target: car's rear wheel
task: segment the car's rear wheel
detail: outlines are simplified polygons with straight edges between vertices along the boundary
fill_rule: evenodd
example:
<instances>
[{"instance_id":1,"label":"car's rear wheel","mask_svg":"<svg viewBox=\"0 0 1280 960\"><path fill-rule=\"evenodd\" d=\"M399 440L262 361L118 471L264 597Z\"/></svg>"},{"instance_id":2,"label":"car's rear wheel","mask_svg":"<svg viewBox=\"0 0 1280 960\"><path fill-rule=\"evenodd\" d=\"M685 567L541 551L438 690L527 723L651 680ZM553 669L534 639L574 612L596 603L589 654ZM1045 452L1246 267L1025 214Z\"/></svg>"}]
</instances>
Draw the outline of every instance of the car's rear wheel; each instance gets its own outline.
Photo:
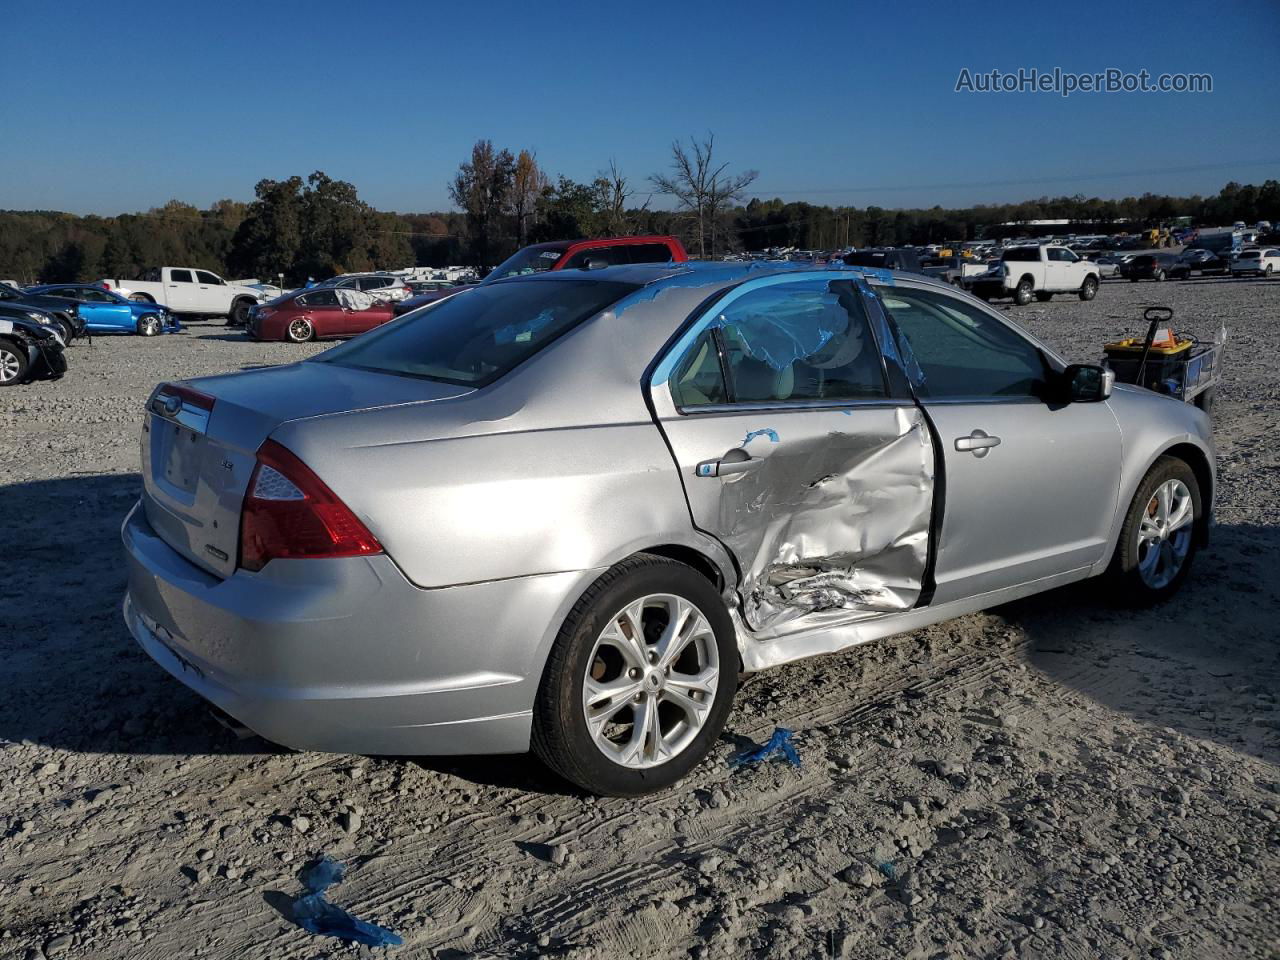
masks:
<instances>
[{"instance_id":1,"label":"car's rear wheel","mask_svg":"<svg viewBox=\"0 0 1280 960\"><path fill-rule=\"evenodd\" d=\"M1016 305L1023 306L1031 302L1033 291L1033 285L1030 279L1023 279L1018 284L1014 291L1013 298Z\"/></svg>"},{"instance_id":2,"label":"car's rear wheel","mask_svg":"<svg viewBox=\"0 0 1280 960\"><path fill-rule=\"evenodd\" d=\"M312 340L315 334L313 325L307 318L296 318L289 323L286 329L286 336L291 342L300 343Z\"/></svg>"},{"instance_id":3,"label":"car's rear wheel","mask_svg":"<svg viewBox=\"0 0 1280 960\"><path fill-rule=\"evenodd\" d=\"M29 363L26 351L19 345L9 340L0 340L0 386L9 386L18 384L24 381L26 377Z\"/></svg>"},{"instance_id":4,"label":"car's rear wheel","mask_svg":"<svg viewBox=\"0 0 1280 960\"><path fill-rule=\"evenodd\" d=\"M1130 605L1146 606L1167 600L1177 592L1188 575L1197 547L1197 526L1202 510L1200 489L1194 472L1185 461L1172 457L1160 457L1141 483L1128 509L1114 556L1107 573L1118 599Z\"/></svg>"},{"instance_id":5,"label":"car's rear wheel","mask_svg":"<svg viewBox=\"0 0 1280 960\"><path fill-rule=\"evenodd\" d=\"M1166 278L1166 273L1162 270L1156 270L1152 278L1157 281L1164 281Z\"/></svg>"},{"instance_id":6,"label":"car's rear wheel","mask_svg":"<svg viewBox=\"0 0 1280 960\"><path fill-rule=\"evenodd\" d=\"M641 553L611 568L587 590L570 613L551 650L535 703L532 742L535 753L551 768L581 788L603 795L634 796L659 790L678 782L703 759L723 728L737 683L738 659L731 619L716 588L705 577L682 563Z\"/></svg>"},{"instance_id":7,"label":"car's rear wheel","mask_svg":"<svg viewBox=\"0 0 1280 960\"><path fill-rule=\"evenodd\" d=\"M138 335L145 337L153 337L157 335L161 332L161 321L156 315L147 315L138 319L136 327Z\"/></svg>"},{"instance_id":8,"label":"car's rear wheel","mask_svg":"<svg viewBox=\"0 0 1280 960\"><path fill-rule=\"evenodd\" d=\"M1095 298L1098 288L1098 280L1092 277L1086 277L1078 294L1081 301L1089 301Z\"/></svg>"}]
</instances>

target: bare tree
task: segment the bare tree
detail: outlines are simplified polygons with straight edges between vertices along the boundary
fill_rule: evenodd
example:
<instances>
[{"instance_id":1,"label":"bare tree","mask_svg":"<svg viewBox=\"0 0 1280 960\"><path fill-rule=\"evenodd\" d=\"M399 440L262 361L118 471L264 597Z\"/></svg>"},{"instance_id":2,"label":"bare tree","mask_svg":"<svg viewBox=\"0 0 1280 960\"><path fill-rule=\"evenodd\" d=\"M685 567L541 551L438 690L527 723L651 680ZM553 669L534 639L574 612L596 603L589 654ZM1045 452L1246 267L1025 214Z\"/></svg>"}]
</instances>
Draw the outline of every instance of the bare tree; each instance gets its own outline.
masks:
<instances>
[{"instance_id":1,"label":"bare tree","mask_svg":"<svg viewBox=\"0 0 1280 960\"><path fill-rule=\"evenodd\" d=\"M728 161L717 166L713 158L714 135L708 131L706 140L700 142L691 136L689 149L677 139L672 146L672 171L671 175L655 174L648 179L658 193L674 197L682 208L696 219L699 257L705 257L709 230L711 235L711 253L714 258L716 250L715 224L720 211L730 203L742 199L746 188L758 177L757 171L750 170L734 175L727 174Z\"/></svg>"},{"instance_id":2,"label":"bare tree","mask_svg":"<svg viewBox=\"0 0 1280 960\"><path fill-rule=\"evenodd\" d=\"M519 246L524 247L528 240L529 227L534 219L538 199L549 186L549 181L536 162L536 155L527 150L521 150L515 162L509 202L512 215L514 219Z\"/></svg>"},{"instance_id":3,"label":"bare tree","mask_svg":"<svg viewBox=\"0 0 1280 960\"><path fill-rule=\"evenodd\" d=\"M634 233L634 216L627 211L627 203L635 195L635 191L628 189L628 180L619 170L615 161L611 158L608 171L600 171L594 183L598 199L598 209L599 217L605 232L611 236L625 236ZM648 199L639 209L641 213L648 207Z\"/></svg>"}]
</instances>

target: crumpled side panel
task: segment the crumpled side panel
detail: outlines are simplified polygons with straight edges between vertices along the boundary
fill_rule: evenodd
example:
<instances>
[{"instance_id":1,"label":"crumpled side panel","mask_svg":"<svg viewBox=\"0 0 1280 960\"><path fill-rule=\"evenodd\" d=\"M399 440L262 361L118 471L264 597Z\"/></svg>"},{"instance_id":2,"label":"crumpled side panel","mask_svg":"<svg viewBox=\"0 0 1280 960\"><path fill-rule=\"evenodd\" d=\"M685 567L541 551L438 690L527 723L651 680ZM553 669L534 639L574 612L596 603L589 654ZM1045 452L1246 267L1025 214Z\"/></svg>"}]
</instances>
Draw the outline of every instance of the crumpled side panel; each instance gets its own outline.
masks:
<instances>
[{"instance_id":1,"label":"crumpled side panel","mask_svg":"<svg viewBox=\"0 0 1280 960\"><path fill-rule=\"evenodd\" d=\"M813 446L809 455L767 458L758 469L726 482L719 519L728 544L743 562L743 618L752 630L772 632L876 616L908 609L917 602L927 561L934 478L934 455L928 427L919 408L904 407L884 412L882 429L868 430L865 416L850 434L835 433L800 441Z\"/></svg>"}]
</instances>

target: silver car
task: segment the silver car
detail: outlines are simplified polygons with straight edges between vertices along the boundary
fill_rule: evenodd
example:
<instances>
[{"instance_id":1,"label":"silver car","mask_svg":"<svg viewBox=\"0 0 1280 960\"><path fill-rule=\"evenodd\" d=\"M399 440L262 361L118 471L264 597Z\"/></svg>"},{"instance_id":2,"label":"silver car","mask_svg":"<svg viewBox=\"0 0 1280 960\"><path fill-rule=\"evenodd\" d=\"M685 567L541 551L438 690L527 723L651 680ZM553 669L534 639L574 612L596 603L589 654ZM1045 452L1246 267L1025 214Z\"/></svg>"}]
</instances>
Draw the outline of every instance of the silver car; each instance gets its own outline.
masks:
<instances>
[{"instance_id":1,"label":"silver car","mask_svg":"<svg viewBox=\"0 0 1280 960\"><path fill-rule=\"evenodd\" d=\"M148 401L141 446L144 493L122 526L130 577L123 613L134 638L172 675L264 737L295 748L386 755L535 752L570 781L601 794L635 795L673 784L705 756L723 727L740 674L835 651L1101 574L1130 602L1156 603L1177 591L1208 532L1215 477L1209 421L1193 406L1120 385L1101 366L1073 365L978 300L927 278L871 269L793 269L784 264L680 264L565 271L501 281L422 309L299 364L160 385Z\"/></svg>"}]
</instances>

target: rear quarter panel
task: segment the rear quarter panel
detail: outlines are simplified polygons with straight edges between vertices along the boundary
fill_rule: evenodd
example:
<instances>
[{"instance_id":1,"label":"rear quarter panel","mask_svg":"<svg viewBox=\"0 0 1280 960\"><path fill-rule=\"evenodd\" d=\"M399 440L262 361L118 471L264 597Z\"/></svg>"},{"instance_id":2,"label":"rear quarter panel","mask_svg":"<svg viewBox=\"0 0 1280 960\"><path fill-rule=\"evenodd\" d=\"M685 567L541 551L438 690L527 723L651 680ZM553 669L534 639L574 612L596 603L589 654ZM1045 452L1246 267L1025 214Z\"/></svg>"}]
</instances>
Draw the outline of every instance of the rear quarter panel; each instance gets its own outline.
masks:
<instances>
[{"instance_id":1,"label":"rear quarter panel","mask_svg":"<svg viewBox=\"0 0 1280 960\"><path fill-rule=\"evenodd\" d=\"M714 558L729 581L733 572L719 547L694 530L676 466L646 404L641 382L645 368L680 322L705 294L695 290L676 290L671 295L628 308L624 316L608 313L572 332L491 386L457 399L295 421L280 426L272 436L300 455L367 524L410 580L423 588L609 566L636 551L663 544L690 546Z\"/></svg>"}]
</instances>

